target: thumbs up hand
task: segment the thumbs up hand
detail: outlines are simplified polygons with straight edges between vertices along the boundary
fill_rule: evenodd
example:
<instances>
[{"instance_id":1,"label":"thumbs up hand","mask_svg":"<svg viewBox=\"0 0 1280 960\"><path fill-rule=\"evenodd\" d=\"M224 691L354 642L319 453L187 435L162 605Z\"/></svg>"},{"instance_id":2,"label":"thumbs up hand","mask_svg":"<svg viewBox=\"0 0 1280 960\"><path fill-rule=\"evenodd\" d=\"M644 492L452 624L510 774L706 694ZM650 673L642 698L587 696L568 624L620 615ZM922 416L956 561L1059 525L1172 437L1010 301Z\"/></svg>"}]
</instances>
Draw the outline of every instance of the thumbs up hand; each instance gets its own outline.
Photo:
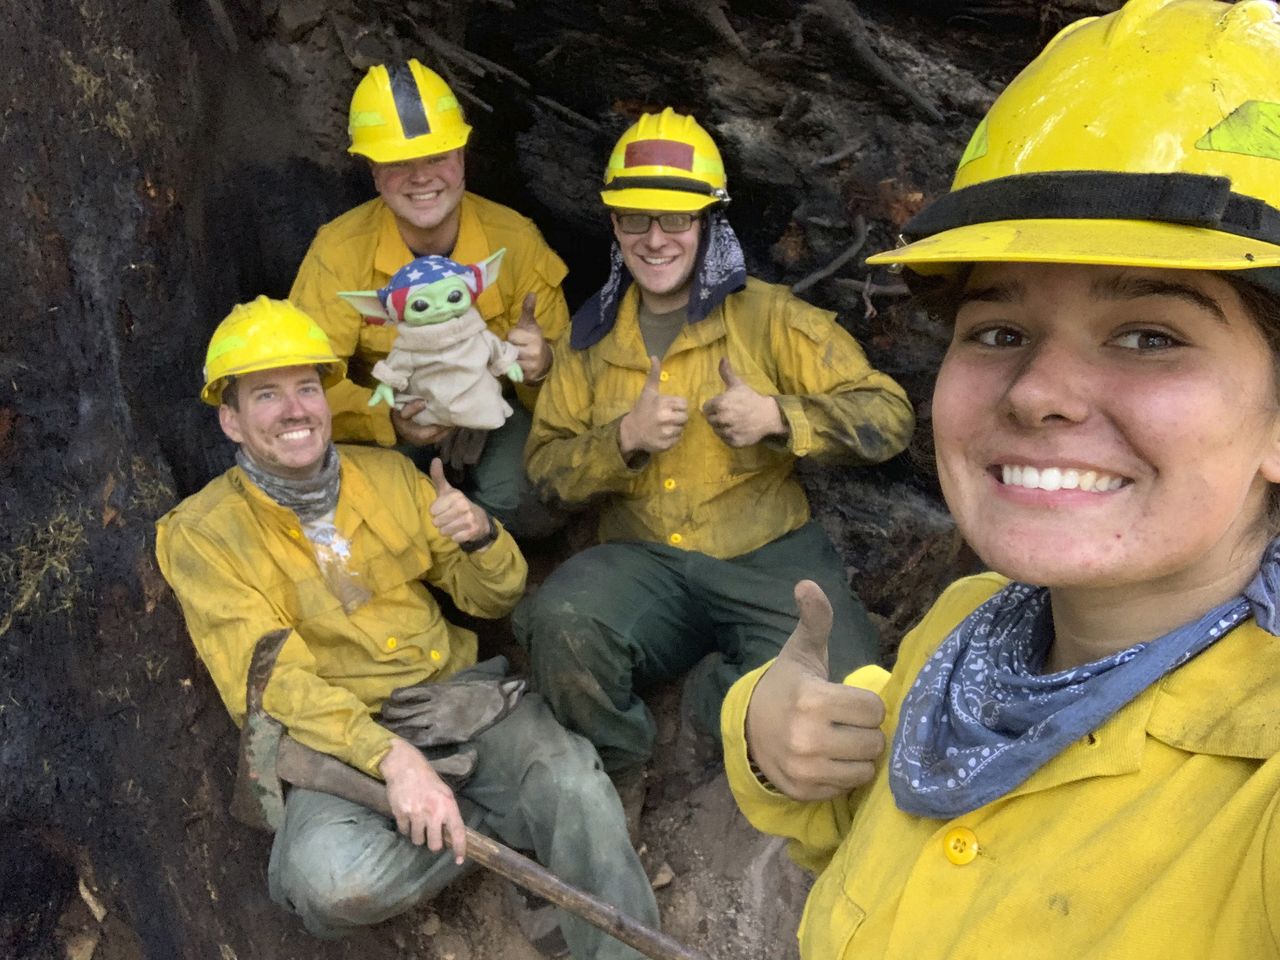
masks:
<instances>
[{"instance_id":1,"label":"thumbs up hand","mask_svg":"<svg viewBox=\"0 0 1280 960\"><path fill-rule=\"evenodd\" d=\"M438 495L430 508L431 521L441 533L459 544L469 543L489 534L491 521L486 511L471 502L461 491L451 485L445 475L441 458L431 460L430 475Z\"/></svg>"},{"instance_id":2,"label":"thumbs up hand","mask_svg":"<svg viewBox=\"0 0 1280 960\"><path fill-rule=\"evenodd\" d=\"M552 352L535 317L536 293L530 292L524 297L520 316L516 325L508 332L507 341L517 348L517 361L523 373L523 382L533 383L542 379L549 370L552 360Z\"/></svg>"},{"instance_id":3,"label":"thumbs up hand","mask_svg":"<svg viewBox=\"0 0 1280 960\"><path fill-rule=\"evenodd\" d=\"M794 591L800 614L799 622L777 658L757 683L748 707L745 726L749 754L764 776L789 798L802 801L826 800L843 794L871 780L885 743L880 727L884 717L884 705L876 693L828 681L827 645L832 625L832 608L821 588L811 581L800 581Z\"/></svg>"},{"instance_id":4,"label":"thumbs up hand","mask_svg":"<svg viewBox=\"0 0 1280 960\"><path fill-rule=\"evenodd\" d=\"M737 375L726 356L720 360L719 371L726 390L704 402L702 411L712 429L727 446L738 448L750 446L770 436L787 434L787 427L775 398L760 394Z\"/></svg>"},{"instance_id":5,"label":"thumbs up hand","mask_svg":"<svg viewBox=\"0 0 1280 960\"><path fill-rule=\"evenodd\" d=\"M660 395L661 367L659 358L650 356L650 370L640 394L632 408L620 422L619 444L624 457L639 451L657 453L670 449L677 443L688 420L688 401L681 397Z\"/></svg>"}]
</instances>

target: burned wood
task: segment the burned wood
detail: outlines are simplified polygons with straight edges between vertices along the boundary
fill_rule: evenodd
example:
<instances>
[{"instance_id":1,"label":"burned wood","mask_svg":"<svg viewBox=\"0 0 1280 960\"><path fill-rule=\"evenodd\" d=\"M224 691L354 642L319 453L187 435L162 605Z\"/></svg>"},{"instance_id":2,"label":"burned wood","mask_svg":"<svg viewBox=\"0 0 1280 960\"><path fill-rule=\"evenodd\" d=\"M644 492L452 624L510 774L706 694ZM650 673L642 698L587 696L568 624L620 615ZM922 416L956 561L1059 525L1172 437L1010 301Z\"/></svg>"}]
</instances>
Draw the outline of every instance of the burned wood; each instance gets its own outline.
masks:
<instances>
[{"instance_id":1,"label":"burned wood","mask_svg":"<svg viewBox=\"0 0 1280 960\"><path fill-rule=\"evenodd\" d=\"M544 106L574 123L598 133L602 132L604 128L599 124L580 114L570 108L547 96L539 94L534 97L535 102Z\"/></svg>"},{"instance_id":2,"label":"burned wood","mask_svg":"<svg viewBox=\"0 0 1280 960\"><path fill-rule=\"evenodd\" d=\"M812 0L803 7L803 15L819 22L848 43L855 59L864 66L880 81L905 97L932 122L941 123L944 119L940 111L923 97L915 88L895 72L872 48L865 23L852 4L834 0Z\"/></svg>"},{"instance_id":3,"label":"burned wood","mask_svg":"<svg viewBox=\"0 0 1280 960\"><path fill-rule=\"evenodd\" d=\"M855 240L842 253L823 267L803 278L791 287L792 292L799 295L821 281L833 275L849 262L855 258L865 243L868 231L866 222L860 214L855 220Z\"/></svg>"},{"instance_id":4,"label":"burned wood","mask_svg":"<svg viewBox=\"0 0 1280 960\"><path fill-rule=\"evenodd\" d=\"M911 296L911 292L905 284L879 284L869 280L861 280L853 278L836 278L833 282L838 286L856 291L867 296L880 296L892 298L905 298Z\"/></svg>"},{"instance_id":5,"label":"burned wood","mask_svg":"<svg viewBox=\"0 0 1280 960\"><path fill-rule=\"evenodd\" d=\"M749 51L739 35L730 23L719 0L668 0L672 5L683 10L712 31L712 33L723 41L745 59L749 57Z\"/></svg>"},{"instance_id":6,"label":"burned wood","mask_svg":"<svg viewBox=\"0 0 1280 960\"><path fill-rule=\"evenodd\" d=\"M813 162L813 166L818 167L822 167L834 165L854 154L860 145L856 143L847 145L839 150L819 158Z\"/></svg>"}]
</instances>

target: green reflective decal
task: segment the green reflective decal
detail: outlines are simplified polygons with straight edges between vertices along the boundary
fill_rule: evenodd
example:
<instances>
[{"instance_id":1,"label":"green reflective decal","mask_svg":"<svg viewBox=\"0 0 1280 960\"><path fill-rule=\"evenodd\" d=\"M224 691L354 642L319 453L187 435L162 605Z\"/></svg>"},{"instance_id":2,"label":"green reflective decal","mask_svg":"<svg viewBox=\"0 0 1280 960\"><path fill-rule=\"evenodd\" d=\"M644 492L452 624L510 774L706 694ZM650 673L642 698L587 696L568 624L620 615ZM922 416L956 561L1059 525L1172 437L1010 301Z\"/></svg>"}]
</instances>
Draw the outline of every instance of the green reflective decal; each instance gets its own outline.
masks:
<instances>
[{"instance_id":1,"label":"green reflective decal","mask_svg":"<svg viewBox=\"0 0 1280 960\"><path fill-rule=\"evenodd\" d=\"M962 168L967 164L986 155L988 151L987 119L984 117L974 132L961 159L957 169Z\"/></svg>"},{"instance_id":2,"label":"green reflective decal","mask_svg":"<svg viewBox=\"0 0 1280 960\"><path fill-rule=\"evenodd\" d=\"M1254 100L1244 103L1209 131L1195 144L1198 149L1239 154L1269 159L1280 160L1280 103L1267 102Z\"/></svg>"},{"instance_id":3,"label":"green reflective decal","mask_svg":"<svg viewBox=\"0 0 1280 960\"><path fill-rule=\"evenodd\" d=\"M306 334L309 339L316 340L325 343L328 347L328 338L324 331L317 325L313 325L308 329Z\"/></svg>"},{"instance_id":4,"label":"green reflective decal","mask_svg":"<svg viewBox=\"0 0 1280 960\"><path fill-rule=\"evenodd\" d=\"M215 359L227 353L232 350L247 347L247 342L243 337L236 335L233 335L222 338L216 345L211 345L207 354L207 362Z\"/></svg>"},{"instance_id":5,"label":"green reflective decal","mask_svg":"<svg viewBox=\"0 0 1280 960\"><path fill-rule=\"evenodd\" d=\"M350 114L349 121L349 129L353 129L365 127L373 127L385 125L386 122L382 114L376 111L354 111Z\"/></svg>"},{"instance_id":6,"label":"green reflective decal","mask_svg":"<svg viewBox=\"0 0 1280 960\"><path fill-rule=\"evenodd\" d=\"M443 96L437 99L435 107L437 112L441 113L459 109L459 104L455 97L451 96Z\"/></svg>"}]
</instances>

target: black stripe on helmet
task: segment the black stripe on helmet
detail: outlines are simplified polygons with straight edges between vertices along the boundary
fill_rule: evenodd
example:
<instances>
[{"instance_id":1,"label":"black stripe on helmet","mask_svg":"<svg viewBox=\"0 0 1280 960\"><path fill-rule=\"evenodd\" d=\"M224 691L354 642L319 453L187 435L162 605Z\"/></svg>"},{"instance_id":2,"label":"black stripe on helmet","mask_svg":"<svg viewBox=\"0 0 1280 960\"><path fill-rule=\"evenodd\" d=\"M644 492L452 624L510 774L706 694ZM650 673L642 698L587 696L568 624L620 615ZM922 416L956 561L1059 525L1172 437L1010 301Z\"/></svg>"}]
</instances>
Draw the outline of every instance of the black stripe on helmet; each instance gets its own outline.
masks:
<instances>
[{"instance_id":1,"label":"black stripe on helmet","mask_svg":"<svg viewBox=\"0 0 1280 960\"><path fill-rule=\"evenodd\" d=\"M606 192L627 189L652 189L677 191L707 195L722 199L727 199L727 193L722 189L713 187L701 181L677 177L618 176L601 188Z\"/></svg>"},{"instance_id":2,"label":"black stripe on helmet","mask_svg":"<svg viewBox=\"0 0 1280 960\"><path fill-rule=\"evenodd\" d=\"M1280 212L1259 199L1232 192L1230 178L1186 173L1132 173L1097 171L1071 171L1012 175L969 186L943 196L910 220L902 230L905 239L916 240L956 228L997 221L1040 219L1110 219L1166 222L1201 227L1265 242L1280 244Z\"/></svg>"},{"instance_id":3,"label":"black stripe on helmet","mask_svg":"<svg viewBox=\"0 0 1280 960\"><path fill-rule=\"evenodd\" d=\"M399 63L388 67L391 91L403 133L406 139L430 134L430 127L427 117L427 113L410 66L406 63Z\"/></svg>"}]
</instances>

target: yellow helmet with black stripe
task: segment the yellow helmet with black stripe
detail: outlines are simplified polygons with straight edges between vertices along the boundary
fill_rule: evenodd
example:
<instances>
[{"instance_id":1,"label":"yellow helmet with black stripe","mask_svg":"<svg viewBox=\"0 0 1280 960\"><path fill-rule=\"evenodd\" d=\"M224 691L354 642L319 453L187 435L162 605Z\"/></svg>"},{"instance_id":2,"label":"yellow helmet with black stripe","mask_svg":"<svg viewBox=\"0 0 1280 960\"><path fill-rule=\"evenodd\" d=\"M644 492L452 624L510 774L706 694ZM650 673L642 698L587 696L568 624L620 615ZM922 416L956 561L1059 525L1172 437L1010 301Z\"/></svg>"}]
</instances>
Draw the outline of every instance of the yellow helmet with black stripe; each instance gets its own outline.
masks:
<instances>
[{"instance_id":1,"label":"yellow helmet with black stripe","mask_svg":"<svg viewBox=\"0 0 1280 960\"><path fill-rule=\"evenodd\" d=\"M905 246L867 259L872 264L896 263L924 275L950 273L960 264L987 261L1067 263L1219 270L1280 268L1280 7L1272 0L1247 0L1234 4L1197 0L1131 0L1119 12L1070 24L1003 92L974 132L949 192L904 226Z\"/></svg>"},{"instance_id":2,"label":"yellow helmet with black stripe","mask_svg":"<svg viewBox=\"0 0 1280 960\"><path fill-rule=\"evenodd\" d=\"M471 130L451 89L441 77L415 59L405 62L371 67L354 92L350 106L348 127L351 143L348 152L366 157L376 162L389 163L448 152L466 144Z\"/></svg>"}]
</instances>

